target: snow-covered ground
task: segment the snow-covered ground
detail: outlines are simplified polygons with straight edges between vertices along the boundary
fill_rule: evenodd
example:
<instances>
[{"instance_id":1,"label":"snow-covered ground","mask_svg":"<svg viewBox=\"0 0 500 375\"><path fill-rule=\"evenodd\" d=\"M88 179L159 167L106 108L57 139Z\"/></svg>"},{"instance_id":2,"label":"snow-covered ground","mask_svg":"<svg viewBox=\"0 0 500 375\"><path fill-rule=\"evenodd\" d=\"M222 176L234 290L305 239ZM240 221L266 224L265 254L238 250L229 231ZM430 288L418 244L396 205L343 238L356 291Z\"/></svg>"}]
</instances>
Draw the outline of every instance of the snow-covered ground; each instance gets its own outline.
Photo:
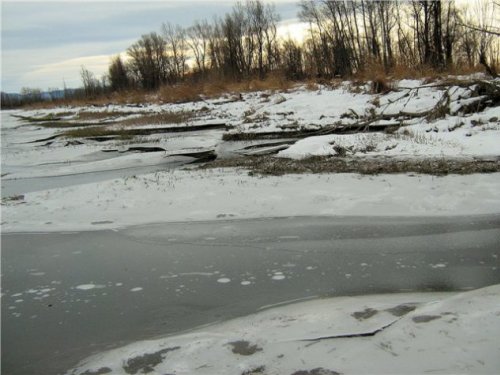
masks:
<instances>
[{"instance_id":1,"label":"snow-covered ground","mask_svg":"<svg viewBox=\"0 0 500 375\"><path fill-rule=\"evenodd\" d=\"M500 213L500 173L480 175L438 177L426 175L388 175L364 176L355 174L293 175L267 177L249 176L246 171L234 169L218 170L175 170L49 190L25 194L22 199L6 201L2 207L2 230L6 232L29 231L64 231L106 229L146 223L237 219L265 217L354 215L365 216L434 216L467 215Z\"/></svg>"},{"instance_id":2,"label":"snow-covered ground","mask_svg":"<svg viewBox=\"0 0 500 375\"><path fill-rule=\"evenodd\" d=\"M163 112L189 114L195 114L187 120L186 125L222 123L235 128L229 133L253 133L284 132L302 130L318 130L331 127L339 127L368 122L372 126L404 126L393 133L364 133L360 135L343 135L306 138L287 150L281 152L280 156L297 158L313 155L336 154L334 146L356 146L350 151L360 154L419 156L447 156L464 157L500 155L500 106L490 106L478 112L470 108L475 103L479 103L486 97L475 92L476 86L462 87L452 83L443 86L440 82L426 83L422 80L401 80L393 83L394 90L386 94L369 94L369 85L358 87L349 82L340 83L336 86L319 86L318 90L310 91L302 86L283 92L263 92L243 93L240 100L225 97L178 104L145 104L139 107L112 104L101 107L66 107L51 109L27 111L24 115L35 117L72 113L62 119L71 119L81 112L94 112L111 113L109 119L113 120L131 118ZM17 129L15 141L27 141L60 133L60 129L35 129L31 127L29 131ZM35 159L39 151L32 148L14 155L10 153L2 155L6 159L3 164L8 165L11 157L24 157L26 152ZM431 120L428 113L441 104L445 105L448 113ZM95 144L89 141L82 147L65 147L68 155ZM170 137L156 137L149 139L150 143L161 144ZM213 142L199 140L199 147L214 147ZM50 150L63 145L67 142L59 140L51 144ZM142 124L140 128L157 128L166 125ZM123 113L124 117L116 117L116 113ZM167 143L166 148L176 147ZM129 129L132 125L128 124L123 127ZM221 133L217 138L220 142Z\"/></svg>"},{"instance_id":3,"label":"snow-covered ground","mask_svg":"<svg viewBox=\"0 0 500 375\"><path fill-rule=\"evenodd\" d=\"M298 159L310 156L327 155L337 155L335 146L339 146L349 154L358 156L362 155L398 157L459 157L463 158L484 157L497 157L500 153L500 106L487 109L479 114L465 118L460 116L450 116L445 119L435 121L429 124L418 123L413 125L409 125L393 134L377 133L368 133L315 136L302 139L277 155L284 157ZM471 123L482 123L482 126L476 126ZM496 118L496 121L488 121Z\"/></svg>"},{"instance_id":4,"label":"snow-covered ground","mask_svg":"<svg viewBox=\"0 0 500 375\"><path fill-rule=\"evenodd\" d=\"M449 374L495 374L500 368L500 323L500 284L464 293L394 294L336 298L310 301L269 309L250 316L199 329L182 335L138 342L87 359L67 374L134 374L139 373L162 374L269 374L311 375L358 374L421 374L426 373Z\"/></svg>"},{"instance_id":5,"label":"snow-covered ground","mask_svg":"<svg viewBox=\"0 0 500 375\"><path fill-rule=\"evenodd\" d=\"M24 124L2 112L2 179L16 197L10 199L4 194L2 204L2 228L4 232L27 231L91 230L154 222L250 218L270 216L315 215L466 215L500 213L500 174L437 177L425 175L391 175L363 176L354 174L294 175L271 177L248 176L246 171L238 169L194 170L173 170L143 175L137 168L189 162L193 159L173 155L189 152L211 150L223 158L229 151L237 154L256 142L223 142L224 130L206 130L193 132L156 134L101 142L91 139L51 138L67 129L42 127L39 123ZM111 118L100 121L135 118L156 113L194 113L186 125L222 123L235 127L229 133L282 131L284 139L288 130L326 129L366 121L389 126L406 125L393 132L362 132L354 134L312 135L289 143L257 150L280 150L276 157L298 159L316 155L336 155L342 152L345 156L423 159L427 158L478 159L498 160L500 153L500 106L490 106L471 114L467 106L481 100L472 86L429 84L416 80L394 82L394 90L386 94L369 94L369 85L359 87L345 81L334 87L320 86L318 90L310 91L301 86L284 92L263 92L245 93L235 99L231 96L179 104L154 104L138 106L112 105L101 107L69 107L18 112L13 113L42 118L52 114L70 122L80 112L107 112ZM64 187L27 193L15 193L15 185L36 186L36 180L55 177L67 177ZM134 170L118 178L111 174L108 180L81 185L71 183L71 175L121 170ZM447 98L448 114L436 120L428 119L425 114L443 102ZM155 148L162 151L139 153L136 148ZM135 127L160 127L143 124Z\"/></svg>"}]
</instances>

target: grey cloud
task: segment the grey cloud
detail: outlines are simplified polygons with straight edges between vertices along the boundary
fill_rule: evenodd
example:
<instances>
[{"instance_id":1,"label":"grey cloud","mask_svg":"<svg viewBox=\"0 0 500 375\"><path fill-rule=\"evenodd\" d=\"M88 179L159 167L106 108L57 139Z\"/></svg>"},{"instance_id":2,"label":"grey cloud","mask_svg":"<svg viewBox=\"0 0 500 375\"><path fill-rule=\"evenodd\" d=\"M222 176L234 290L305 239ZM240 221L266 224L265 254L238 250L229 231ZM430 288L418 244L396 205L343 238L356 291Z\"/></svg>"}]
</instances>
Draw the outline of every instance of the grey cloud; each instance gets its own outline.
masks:
<instances>
[{"instance_id":1,"label":"grey cloud","mask_svg":"<svg viewBox=\"0 0 500 375\"><path fill-rule=\"evenodd\" d=\"M88 56L105 55L112 55L122 52L143 34L153 31L159 31L163 22L189 26L196 20L206 19L211 20L214 15L222 15L229 11L235 2L231 1L197 1L158 1L154 2L142 1L86 2L68 1L50 2L40 1L34 2L2 1L2 90L18 91L21 86L28 84L21 79L39 67L61 61ZM283 19L294 18L297 12L296 2L281 1L276 3L276 8ZM41 82L33 82L28 85L44 87L50 83L48 77ZM58 77L54 71L54 85L58 85L63 77ZM79 77L64 77L75 82Z\"/></svg>"}]
</instances>

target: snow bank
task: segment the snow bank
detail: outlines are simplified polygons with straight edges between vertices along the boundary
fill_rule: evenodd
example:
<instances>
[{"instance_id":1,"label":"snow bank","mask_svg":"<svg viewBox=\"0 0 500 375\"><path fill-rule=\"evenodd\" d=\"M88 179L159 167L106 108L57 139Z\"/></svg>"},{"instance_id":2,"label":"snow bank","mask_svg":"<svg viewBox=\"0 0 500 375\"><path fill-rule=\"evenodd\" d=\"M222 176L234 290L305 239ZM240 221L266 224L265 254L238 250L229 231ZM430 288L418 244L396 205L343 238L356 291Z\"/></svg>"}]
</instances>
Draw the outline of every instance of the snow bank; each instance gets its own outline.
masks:
<instances>
[{"instance_id":1,"label":"snow bank","mask_svg":"<svg viewBox=\"0 0 500 375\"><path fill-rule=\"evenodd\" d=\"M267 310L247 317L208 327L183 335L139 342L89 358L68 374L74 375L103 373L116 374L146 372L156 374L240 374L244 373L299 374L376 373L393 374L430 372L439 374L460 373L496 373L500 367L498 338L500 334L500 284L466 293L399 294L336 298L310 301Z\"/></svg>"},{"instance_id":2,"label":"snow bank","mask_svg":"<svg viewBox=\"0 0 500 375\"><path fill-rule=\"evenodd\" d=\"M316 136L302 139L287 149L279 152L278 156L295 159L299 159L314 156L337 155L336 147L340 147L346 150L348 154L365 155L380 155L404 157L479 157L500 156L500 150L500 107L494 107L466 118L453 115L426 125L420 123L400 129L395 134L373 133Z\"/></svg>"},{"instance_id":3,"label":"snow bank","mask_svg":"<svg viewBox=\"0 0 500 375\"><path fill-rule=\"evenodd\" d=\"M179 170L142 175L89 184L29 193L21 199L4 201L2 208L2 232L27 231L59 231L109 229L138 224L164 222L217 220L230 217L236 219L268 217L353 215L372 216L399 216L466 215L500 213L500 174L436 177L425 175L388 175L366 176L354 174L292 175L276 177L248 176L247 171L234 169L215 170Z\"/></svg>"}]
</instances>

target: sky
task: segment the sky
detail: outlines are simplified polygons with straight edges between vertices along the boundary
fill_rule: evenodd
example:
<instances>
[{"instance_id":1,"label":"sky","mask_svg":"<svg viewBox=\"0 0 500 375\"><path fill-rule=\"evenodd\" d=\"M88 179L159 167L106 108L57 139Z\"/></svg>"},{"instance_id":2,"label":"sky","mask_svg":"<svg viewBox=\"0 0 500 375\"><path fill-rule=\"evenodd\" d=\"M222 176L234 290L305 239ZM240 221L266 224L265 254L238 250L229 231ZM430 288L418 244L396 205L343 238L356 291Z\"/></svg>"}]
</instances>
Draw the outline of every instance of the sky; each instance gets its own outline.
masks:
<instances>
[{"instance_id":1,"label":"sky","mask_svg":"<svg viewBox=\"0 0 500 375\"><path fill-rule=\"evenodd\" d=\"M87 0L45 1L1 0L1 92L18 92L24 87L46 89L81 86L80 73L82 64L98 76L105 73L111 57L123 52L142 35L153 31L160 32L162 23L168 22L186 27L192 25L194 21L205 19L211 20L215 15L221 16L230 11L236 1L224 0L214 0L112 1L91 1ZM288 0L274 0L273 3L281 17L283 24L293 24L297 21L298 1Z\"/></svg>"}]
</instances>

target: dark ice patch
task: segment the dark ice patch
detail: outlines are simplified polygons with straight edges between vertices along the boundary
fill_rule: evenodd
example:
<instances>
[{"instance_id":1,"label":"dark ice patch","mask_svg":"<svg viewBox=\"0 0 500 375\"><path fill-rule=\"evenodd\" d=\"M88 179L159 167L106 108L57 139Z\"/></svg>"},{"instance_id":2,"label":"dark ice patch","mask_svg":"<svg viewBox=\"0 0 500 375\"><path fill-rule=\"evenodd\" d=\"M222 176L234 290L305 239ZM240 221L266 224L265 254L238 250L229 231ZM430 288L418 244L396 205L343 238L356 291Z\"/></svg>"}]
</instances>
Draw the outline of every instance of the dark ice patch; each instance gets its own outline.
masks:
<instances>
[{"instance_id":1,"label":"dark ice patch","mask_svg":"<svg viewBox=\"0 0 500 375\"><path fill-rule=\"evenodd\" d=\"M107 374L112 372L113 371L109 368L107 367L103 367L95 371L91 370L88 370L80 374L83 375L102 375Z\"/></svg>"},{"instance_id":2,"label":"dark ice patch","mask_svg":"<svg viewBox=\"0 0 500 375\"><path fill-rule=\"evenodd\" d=\"M341 375L341 374L335 371L330 370L322 368L314 368L316 369L308 370L301 370L297 371L290 375Z\"/></svg>"},{"instance_id":3,"label":"dark ice patch","mask_svg":"<svg viewBox=\"0 0 500 375\"><path fill-rule=\"evenodd\" d=\"M368 319L372 317L378 313L378 310L370 308L366 308L365 310L357 312L352 313L351 316L360 321Z\"/></svg>"},{"instance_id":4,"label":"dark ice patch","mask_svg":"<svg viewBox=\"0 0 500 375\"><path fill-rule=\"evenodd\" d=\"M231 214L219 214L215 217L218 218L233 217L235 217L235 215Z\"/></svg>"},{"instance_id":5,"label":"dark ice patch","mask_svg":"<svg viewBox=\"0 0 500 375\"><path fill-rule=\"evenodd\" d=\"M163 359L163 355L171 351L175 351L181 348L177 346L171 348L167 348L154 353L149 354L145 354L128 360L126 365L123 368L127 374L135 374L142 373L146 374L154 371L154 367L161 363Z\"/></svg>"},{"instance_id":6,"label":"dark ice patch","mask_svg":"<svg viewBox=\"0 0 500 375\"><path fill-rule=\"evenodd\" d=\"M251 345L251 343L247 341L242 340L238 341L228 343L232 346L232 353L237 354L245 356L249 356L254 354L259 351L262 351L262 348L256 345Z\"/></svg>"},{"instance_id":7,"label":"dark ice patch","mask_svg":"<svg viewBox=\"0 0 500 375\"><path fill-rule=\"evenodd\" d=\"M113 223L113 221L106 220L104 221L96 221L90 223L93 225L109 224Z\"/></svg>"},{"instance_id":8,"label":"dark ice patch","mask_svg":"<svg viewBox=\"0 0 500 375\"><path fill-rule=\"evenodd\" d=\"M441 318L441 316L435 315L420 315L412 318L413 322L418 323L426 323Z\"/></svg>"},{"instance_id":9,"label":"dark ice patch","mask_svg":"<svg viewBox=\"0 0 500 375\"><path fill-rule=\"evenodd\" d=\"M444 312L440 315L446 318L449 318L445 321L448 323L452 323L458 320L458 317L456 313L448 312Z\"/></svg>"},{"instance_id":10,"label":"dark ice patch","mask_svg":"<svg viewBox=\"0 0 500 375\"><path fill-rule=\"evenodd\" d=\"M252 375L263 374L265 370L265 366L261 366L254 368L245 371L240 375Z\"/></svg>"},{"instance_id":11,"label":"dark ice patch","mask_svg":"<svg viewBox=\"0 0 500 375\"><path fill-rule=\"evenodd\" d=\"M385 310L390 313L394 316L399 317L403 316L415 310L417 306L418 305L411 303L407 303L409 304L402 304Z\"/></svg>"}]
</instances>

